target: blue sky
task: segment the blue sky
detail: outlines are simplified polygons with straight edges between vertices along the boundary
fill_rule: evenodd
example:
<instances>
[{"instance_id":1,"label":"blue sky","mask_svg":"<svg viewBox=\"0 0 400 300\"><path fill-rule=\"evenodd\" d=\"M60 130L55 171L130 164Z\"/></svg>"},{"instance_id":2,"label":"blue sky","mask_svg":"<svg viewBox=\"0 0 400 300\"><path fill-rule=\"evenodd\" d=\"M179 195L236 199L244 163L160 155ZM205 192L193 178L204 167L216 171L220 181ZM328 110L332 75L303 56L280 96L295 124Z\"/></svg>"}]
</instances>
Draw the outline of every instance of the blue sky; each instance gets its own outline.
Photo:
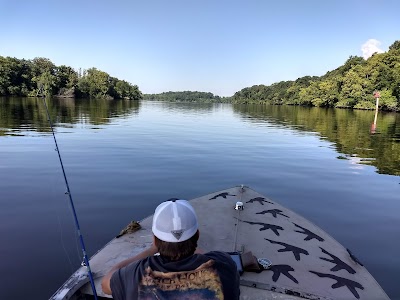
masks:
<instances>
[{"instance_id":1,"label":"blue sky","mask_svg":"<svg viewBox=\"0 0 400 300\"><path fill-rule=\"evenodd\" d=\"M176 1L172 0L120 1L68 0L36 1L0 0L0 55L31 59L38 56L50 58L57 66L63 64L78 68L95 67L107 72L111 75L138 85L144 93L156 93L166 91L192 90L207 91L223 96L228 96L245 87L257 84L270 84L283 80L292 80L305 75L321 75L341 65L351 55L362 55L361 48L369 39L376 39L378 47L385 52L396 39L400 39L400 1L368 0L326 1L322 0L228 1L188 0Z\"/></svg>"}]
</instances>

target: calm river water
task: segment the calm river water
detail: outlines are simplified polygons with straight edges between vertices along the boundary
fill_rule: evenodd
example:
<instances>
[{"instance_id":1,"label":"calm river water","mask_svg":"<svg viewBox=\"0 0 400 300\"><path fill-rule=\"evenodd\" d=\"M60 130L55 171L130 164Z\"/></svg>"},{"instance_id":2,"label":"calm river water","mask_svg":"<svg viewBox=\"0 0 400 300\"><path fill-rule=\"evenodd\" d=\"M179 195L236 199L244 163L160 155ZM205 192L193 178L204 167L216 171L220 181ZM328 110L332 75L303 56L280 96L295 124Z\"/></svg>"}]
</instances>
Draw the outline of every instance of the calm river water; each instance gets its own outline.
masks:
<instances>
[{"instance_id":1,"label":"calm river water","mask_svg":"<svg viewBox=\"0 0 400 300\"><path fill-rule=\"evenodd\" d=\"M400 271L400 114L379 113L377 134L370 134L370 127L374 117L374 112L279 106L174 103L142 101L51 100L48 105L55 125L56 134L89 254L93 254L132 220L139 220L152 213L157 204L172 197L193 198L243 183L311 220L356 254L392 299L400 299L399 275ZM81 258L58 158L41 99L0 99L0 256L0 290L2 299L47 299L79 266Z\"/></svg>"}]
</instances>

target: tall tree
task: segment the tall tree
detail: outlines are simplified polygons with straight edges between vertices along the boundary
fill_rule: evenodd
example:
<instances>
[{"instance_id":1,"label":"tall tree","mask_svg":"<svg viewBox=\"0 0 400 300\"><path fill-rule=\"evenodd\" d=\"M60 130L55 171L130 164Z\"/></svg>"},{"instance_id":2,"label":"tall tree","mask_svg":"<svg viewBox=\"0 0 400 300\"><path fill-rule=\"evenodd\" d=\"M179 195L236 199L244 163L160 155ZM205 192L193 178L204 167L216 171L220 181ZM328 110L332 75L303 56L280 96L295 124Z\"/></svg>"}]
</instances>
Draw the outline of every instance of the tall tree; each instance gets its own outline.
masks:
<instances>
[{"instance_id":1,"label":"tall tree","mask_svg":"<svg viewBox=\"0 0 400 300\"><path fill-rule=\"evenodd\" d=\"M100 98L106 96L109 88L109 84L110 76L105 72L99 70L95 68L89 68L86 72L82 77L79 82L78 86L82 93L92 98Z\"/></svg>"}]
</instances>

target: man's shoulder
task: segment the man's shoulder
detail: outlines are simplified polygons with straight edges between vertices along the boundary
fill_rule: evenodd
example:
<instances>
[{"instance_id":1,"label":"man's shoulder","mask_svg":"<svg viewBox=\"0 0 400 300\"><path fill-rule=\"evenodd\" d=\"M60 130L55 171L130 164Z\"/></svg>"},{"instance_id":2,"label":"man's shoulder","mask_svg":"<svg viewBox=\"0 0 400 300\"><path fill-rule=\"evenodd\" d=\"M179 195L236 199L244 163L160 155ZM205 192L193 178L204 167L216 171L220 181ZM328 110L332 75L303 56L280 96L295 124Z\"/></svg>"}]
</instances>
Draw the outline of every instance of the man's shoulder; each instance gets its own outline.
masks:
<instances>
[{"instance_id":1,"label":"man's shoulder","mask_svg":"<svg viewBox=\"0 0 400 300\"><path fill-rule=\"evenodd\" d=\"M215 268L220 276L221 282L223 288L225 299L239 299L239 284L240 280L239 275L236 264L231 257L229 253L220 251L213 251L203 254L210 259L215 260Z\"/></svg>"},{"instance_id":2,"label":"man's shoulder","mask_svg":"<svg viewBox=\"0 0 400 300\"><path fill-rule=\"evenodd\" d=\"M219 251L209 251L211 252L204 253L205 256L218 262L226 263L233 266L236 265L230 256L227 252Z\"/></svg>"},{"instance_id":3,"label":"man's shoulder","mask_svg":"<svg viewBox=\"0 0 400 300\"><path fill-rule=\"evenodd\" d=\"M230 257L228 253L227 252L219 251L210 251L203 254L207 256L211 256L226 257L224 258L228 257L228 258Z\"/></svg>"},{"instance_id":4,"label":"man's shoulder","mask_svg":"<svg viewBox=\"0 0 400 300\"><path fill-rule=\"evenodd\" d=\"M137 270L140 270L141 266L147 263L148 258L144 258L137 261L132 262L126 266L119 269L113 273L112 278L112 279L117 280L123 280L126 278L128 278L137 272Z\"/></svg>"}]
</instances>

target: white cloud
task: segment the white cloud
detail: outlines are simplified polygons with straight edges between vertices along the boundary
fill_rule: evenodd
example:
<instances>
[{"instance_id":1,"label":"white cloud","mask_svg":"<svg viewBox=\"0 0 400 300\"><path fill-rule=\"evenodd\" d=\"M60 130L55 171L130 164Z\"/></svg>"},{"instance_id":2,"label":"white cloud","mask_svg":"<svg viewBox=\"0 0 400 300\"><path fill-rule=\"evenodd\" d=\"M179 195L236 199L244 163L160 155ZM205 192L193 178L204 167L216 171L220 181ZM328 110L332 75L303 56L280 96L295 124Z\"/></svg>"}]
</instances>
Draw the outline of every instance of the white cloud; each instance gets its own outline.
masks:
<instances>
[{"instance_id":1,"label":"white cloud","mask_svg":"<svg viewBox=\"0 0 400 300\"><path fill-rule=\"evenodd\" d=\"M364 43L361 47L361 50L363 54L364 59L368 59L370 57L375 53L381 53L385 52L381 49L379 47L381 43L381 42L375 39L369 39L368 41Z\"/></svg>"}]
</instances>

